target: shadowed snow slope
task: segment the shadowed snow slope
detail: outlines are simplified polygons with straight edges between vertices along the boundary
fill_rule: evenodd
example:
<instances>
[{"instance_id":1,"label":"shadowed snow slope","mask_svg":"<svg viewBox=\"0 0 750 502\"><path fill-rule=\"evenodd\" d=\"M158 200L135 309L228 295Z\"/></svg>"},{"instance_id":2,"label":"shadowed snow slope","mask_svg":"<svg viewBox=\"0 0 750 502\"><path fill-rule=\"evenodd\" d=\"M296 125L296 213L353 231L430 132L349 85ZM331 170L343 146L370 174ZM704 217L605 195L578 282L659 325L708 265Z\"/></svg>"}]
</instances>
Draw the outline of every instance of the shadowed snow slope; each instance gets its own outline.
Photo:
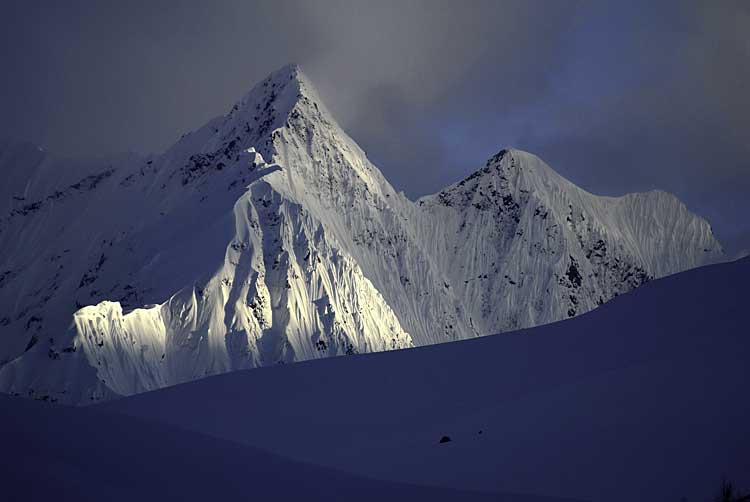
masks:
<instances>
[{"instance_id":1,"label":"shadowed snow slope","mask_svg":"<svg viewBox=\"0 0 750 502\"><path fill-rule=\"evenodd\" d=\"M178 501L241 500L277 501L419 501L565 502L561 499L509 494L496 495L462 490L450 490L374 480L322 467L292 461L255 448L148 421L100 412L91 408L71 408L0 396L0 426L4 432L3 455L6 460L0 472L0 494L3 501Z\"/></svg>"},{"instance_id":2,"label":"shadowed snow slope","mask_svg":"<svg viewBox=\"0 0 750 502\"><path fill-rule=\"evenodd\" d=\"M562 178L533 155L513 149L501 150L472 176L416 203L396 192L356 143L338 126L301 70L291 65L269 75L226 113L182 138L165 153L143 157L126 155L74 164L27 145L0 144L0 169L10 177L0 188L0 390L48 400L79 404L146 391L224 372L325 357L419 346L520 329L576 316L652 279L722 259L721 249L706 221L690 213L677 198L659 191L614 198L591 195Z\"/></svg>"},{"instance_id":3,"label":"shadowed snow slope","mask_svg":"<svg viewBox=\"0 0 750 502\"><path fill-rule=\"evenodd\" d=\"M750 486L747 456L750 451L750 341L747 318L750 258L735 262L705 267L652 282L580 317L511 334L385 353L332 359L223 375L99 405L107 410L156 420L262 448L296 459L389 480L486 491L533 493L602 501L709 500L723 475L746 487ZM438 443L444 434L453 441Z\"/></svg>"}]
</instances>

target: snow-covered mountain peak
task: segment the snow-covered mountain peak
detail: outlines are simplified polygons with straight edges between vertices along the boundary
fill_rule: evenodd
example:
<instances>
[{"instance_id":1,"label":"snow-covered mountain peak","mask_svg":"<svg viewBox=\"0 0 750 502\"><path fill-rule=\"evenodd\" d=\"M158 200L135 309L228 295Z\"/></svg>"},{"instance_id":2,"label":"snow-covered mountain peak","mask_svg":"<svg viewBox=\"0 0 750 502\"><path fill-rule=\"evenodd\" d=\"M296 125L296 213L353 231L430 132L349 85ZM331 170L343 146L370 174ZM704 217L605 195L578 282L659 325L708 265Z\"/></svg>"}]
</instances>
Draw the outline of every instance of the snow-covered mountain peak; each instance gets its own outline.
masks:
<instances>
[{"instance_id":1,"label":"snow-covered mountain peak","mask_svg":"<svg viewBox=\"0 0 750 502\"><path fill-rule=\"evenodd\" d=\"M238 114L248 117L255 117L269 108L273 108L273 115L280 118L288 115L299 100L305 97L309 98L316 96L313 86L297 65L287 65L273 72L260 82L255 85L242 99L235 104L227 115L229 117Z\"/></svg>"},{"instance_id":2,"label":"snow-covered mountain peak","mask_svg":"<svg viewBox=\"0 0 750 502\"><path fill-rule=\"evenodd\" d=\"M219 131L225 134L234 134L238 122L244 125L244 133L254 133L259 137L285 126L290 117L301 113L306 107L310 107L321 113L321 118L330 122L334 121L325 108L313 84L297 65L287 65L273 72L255 86L236 103L227 114Z\"/></svg>"},{"instance_id":3,"label":"snow-covered mountain peak","mask_svg":"<svg viewBox=\"0 0 750 502\"><path fill-rule=\"evenodd\" d=\"M420 205L439 204L450 207L465 207L472 206L478 209L486 209L501 204L506 210L516 206L516 200L532 192L542 193L546 187L554 186L556 188L567 185L574 186L565 180L534 155L512 148L504 148L487 160L483 167L462 180L451 185L435 194L424 197L419 201Z\"/></svg>"},{"instance_id":4,"label":"snow-covered mountain peak","mask_svg":"<svg viewBox=\"0 0 750 502\"><path fill-rule=\"evenodd\" d=\"M280 137L296 124L298 137L323 128L338 131L331 136L344 135L322 103L313 85L297 65L288 65L272 73L256 85L230 108L229 112L210 121L201 128L182 136L178 142L154 161L153 170L158 173L154 185L164 192L162 197L182 199L183 187L196 187L204 184L219 171L230 172L236 186L245 186L253 176L248 177L246 171L234 167L247 165L239 157L249 148L254 148L268 163L281 165L283 145Z\"/></svg>"},{"instance_id":5,"label":"snow-covered mountain peak","mask_svg":"<svg viewBox=\"0 0 750 502\"><path fill-rule=\"evenodd\" d=\"M0 384L2 390L75 402L134 393L222 372L321 357L425 345L518 329L578 315L653 278L714 261L722 254L706 222L690 213L677 199L659 192L614 198L593 196L557 174L536 156L510 147L497 152L475 174L415 203L396 191L353 139L336 122L299 66L281 67L255 86L229 111L183 137L162 155L90 162L75 169L33 149L0 146L0 168L13 176L0 192L5 201L0 228Z\"/></svg>"}]
</instances>

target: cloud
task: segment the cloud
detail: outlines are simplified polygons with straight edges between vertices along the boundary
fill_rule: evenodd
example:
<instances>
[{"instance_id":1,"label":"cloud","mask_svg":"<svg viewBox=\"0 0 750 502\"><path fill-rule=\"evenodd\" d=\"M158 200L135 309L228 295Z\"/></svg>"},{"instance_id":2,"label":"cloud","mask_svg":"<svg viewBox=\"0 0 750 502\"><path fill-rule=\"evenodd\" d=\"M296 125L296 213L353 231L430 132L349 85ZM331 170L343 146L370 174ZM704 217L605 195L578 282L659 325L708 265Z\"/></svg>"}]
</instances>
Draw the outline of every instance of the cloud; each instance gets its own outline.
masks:
<instances>
[{"instance_id":1,"label":"cloud","mask_svg":"<svg viewBox=\"0 0 750 502\"><path fill-rule=\"evenodd\" d=\"M712 220L719 235L736 247L748 247L750 199L747 132L750 128L750 37L750 5L746 2L653 2L441 1L295 1L155 2L143 0L125 3L45 2L11 4L0 22L0 62L6 76L0 83L0 134L29 139L65 153L162 150L183 133L222 112L254 83L285 62L301 63L340 122L364 148L392 182L413 197L430 192L469 173L502 146L512 145L540 154L555 169L591 191L612 194L658 187L677 193L693 209Z\"/></svg>"}]
</instances>

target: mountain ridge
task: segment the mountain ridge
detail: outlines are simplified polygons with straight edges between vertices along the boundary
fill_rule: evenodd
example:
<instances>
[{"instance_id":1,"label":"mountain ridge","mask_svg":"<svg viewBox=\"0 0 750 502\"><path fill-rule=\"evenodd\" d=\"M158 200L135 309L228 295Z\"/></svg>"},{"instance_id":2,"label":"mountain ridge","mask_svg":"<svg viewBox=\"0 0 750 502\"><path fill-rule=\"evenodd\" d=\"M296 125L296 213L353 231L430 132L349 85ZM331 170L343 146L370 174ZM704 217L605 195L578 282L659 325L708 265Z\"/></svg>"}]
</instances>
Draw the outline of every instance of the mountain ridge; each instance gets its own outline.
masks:
<instances>
[{"instance_id":1,"label":"mountain ridge","mask_svg":"<svg viewBox=\"0 0 750 502\"><path fill-rule=\"evenodd\" d=\"M78 403L125 395L227 371L321 357L437 343L523 328L578 315L653 278L715 261L723 254L706 221L692 214L674 197L657 194L612 198L591 195L555 173L535 155L506 148L470 177L414 202L397 192L319 101L313 86L296 66L287 66L265 78L224 114L183 137L163 154L126 159L106 166L96 176L110 172L93 186L73 182L69 194L56 188L45 202L12 219L0 219L0 299L5 311L0 358L0 389Z\"/></svg>"}]
</instances>

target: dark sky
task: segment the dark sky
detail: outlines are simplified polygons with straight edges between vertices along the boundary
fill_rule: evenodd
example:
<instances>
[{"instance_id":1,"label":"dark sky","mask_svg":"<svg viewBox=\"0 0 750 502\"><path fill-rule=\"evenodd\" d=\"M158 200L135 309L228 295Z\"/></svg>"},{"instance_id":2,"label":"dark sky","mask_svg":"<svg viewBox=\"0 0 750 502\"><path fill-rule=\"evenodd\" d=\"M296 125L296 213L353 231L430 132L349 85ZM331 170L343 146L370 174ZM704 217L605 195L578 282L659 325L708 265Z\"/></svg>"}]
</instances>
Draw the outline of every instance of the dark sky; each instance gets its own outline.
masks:
<instances>
[{"instance_id":1,"label":"dark sky","mask_svg":"<svg viewBox=\"0 0 750 502\"><path fill-rule=\"evenodd\" d=\"M659 187L672 192L713 223L716 233L731 253L750 245L750 1L692 2L455 1L356 2L352 1L188 2L39 2L4 1L0 18L0 135L28 140L65 154L163 150L185 132L224 112L259 79L288 62L298 62L316 85L328 107L396 187L413 197L433 192L477 169L488 156L507 145L537 153L559 172L593 193L614 195Z\"/></svg>"}]
</instances>

